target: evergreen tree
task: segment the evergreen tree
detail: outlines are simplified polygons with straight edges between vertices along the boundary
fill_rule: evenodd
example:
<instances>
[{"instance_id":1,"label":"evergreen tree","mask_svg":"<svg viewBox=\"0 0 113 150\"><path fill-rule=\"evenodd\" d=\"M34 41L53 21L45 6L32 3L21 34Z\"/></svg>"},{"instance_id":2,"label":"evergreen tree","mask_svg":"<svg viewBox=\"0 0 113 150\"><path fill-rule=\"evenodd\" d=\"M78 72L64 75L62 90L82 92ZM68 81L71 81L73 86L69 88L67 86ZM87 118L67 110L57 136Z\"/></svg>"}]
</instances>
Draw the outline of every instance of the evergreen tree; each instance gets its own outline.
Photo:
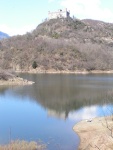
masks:
<instances>
[{"instance_id":1,"label":"evergreen tree","mask_svg":"<svg viewBox=\"0 0 113 150\"><path fill-rule=\"evenodd\" d=\"M35 60L32 65L32 66L35 70L37 68L37 64Z\"/></svg>"}]
</instances>

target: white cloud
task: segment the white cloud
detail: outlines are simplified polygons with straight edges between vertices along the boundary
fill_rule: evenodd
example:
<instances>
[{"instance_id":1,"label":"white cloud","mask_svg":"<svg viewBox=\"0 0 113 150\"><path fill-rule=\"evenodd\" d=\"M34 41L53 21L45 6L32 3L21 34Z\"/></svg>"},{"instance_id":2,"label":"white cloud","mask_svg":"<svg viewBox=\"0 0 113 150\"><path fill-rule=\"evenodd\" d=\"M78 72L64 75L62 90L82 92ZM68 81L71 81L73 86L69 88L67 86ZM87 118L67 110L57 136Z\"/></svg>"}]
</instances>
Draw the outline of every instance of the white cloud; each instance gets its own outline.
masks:
<instances>
[{"instance_id":1,"label":"white cloud","mask_svg":"<svg viewBox=\"0 0 113 150\"><path fill-rule=\"evenodd\" d=\"M86 119L95 118L97 116L98 110L97 112L98 106L93 106L91 107L86 107L78 111L74 112L70 112L68 118L72 120L82 120Z\"/></svg>"},{"instance_id":2,"label":"white cloud","mask_svg":"<svg viewBox=\"0 0 113 150\"><path fill-rule=\"evenodd\" d=\"M81 120L94 118L100 116L104 116L108 115L106 116L113 115L113 106L112 105L108 105L98 106L94 105L96 106L86 107L83 108L78 110L79 111L74 111L69 113L68 118L75 121L80 121Z\"/></svg>"},{"instance_id":3,"label":"white cloud","mask_svg":"<svg viewBox=\"0 0 113 150\"><path fill-rule=\"evenodd\" d=\"M32 25L24 26L21 28L13 28L8 26L4 24L5 25L1 24L3 25L0 25L0 31L4 32L10 35L11 36L20 34L18 35L22 35L26 33L27 32L29 32L36 28L36 25Z\"/></svg>"},{"instance_id":4,"label":"white cloud","mask_svg":"<svg viewBox=\"0 0 113 150\"><path fill-rule=\"evenodd\" d=\"M80 19L86 19L84 18L91 19L102 20L108 22L113 22L113 12L111 11L107 8L103 8L102 5L101 0L93 0L95 1L89 0L61 0L61 6L62 6L69 9L71 13L71 14Z\"/></svg>"}]
</instances>

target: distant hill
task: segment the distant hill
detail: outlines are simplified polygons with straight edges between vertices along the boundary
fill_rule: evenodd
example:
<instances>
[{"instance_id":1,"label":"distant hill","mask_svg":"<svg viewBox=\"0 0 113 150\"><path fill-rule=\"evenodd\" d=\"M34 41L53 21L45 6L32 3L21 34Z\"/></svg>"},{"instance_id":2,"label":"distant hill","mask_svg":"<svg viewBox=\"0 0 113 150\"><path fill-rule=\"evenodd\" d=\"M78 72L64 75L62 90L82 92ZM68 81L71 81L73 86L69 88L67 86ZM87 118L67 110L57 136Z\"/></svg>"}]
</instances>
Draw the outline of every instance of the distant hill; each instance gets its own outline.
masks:
<instances>
[{"instance_id":1,"label":"distant hill","mask_svg":"<svg viewBox=\"0 0 113 150\"><path fill-rule=\"evenodd\" d=\"M27 70L31 70L34 62L37 67L35 70L44 72L49 71L74 71L78 70L82 71L87 70L87 71L98 70L113 70L113 24L95 20L88 19L82 20L69 18L65 19L54 19L46 21L37 26L35 30L22 36L15 36L1 41L0 46L0 53L2 57L0 59L0 63L2 68L20 70L26 71Z\"/></svg>"},{"instance_id":2,"label":"distant hill","mask_svg":"<svg viewBox=\"0 0 113 150\"><path fill-rule=\"evenodd\" d=\"M9 35L0 31L0 39L7 38L9 37Z\"/></svg>"}]
</instances>

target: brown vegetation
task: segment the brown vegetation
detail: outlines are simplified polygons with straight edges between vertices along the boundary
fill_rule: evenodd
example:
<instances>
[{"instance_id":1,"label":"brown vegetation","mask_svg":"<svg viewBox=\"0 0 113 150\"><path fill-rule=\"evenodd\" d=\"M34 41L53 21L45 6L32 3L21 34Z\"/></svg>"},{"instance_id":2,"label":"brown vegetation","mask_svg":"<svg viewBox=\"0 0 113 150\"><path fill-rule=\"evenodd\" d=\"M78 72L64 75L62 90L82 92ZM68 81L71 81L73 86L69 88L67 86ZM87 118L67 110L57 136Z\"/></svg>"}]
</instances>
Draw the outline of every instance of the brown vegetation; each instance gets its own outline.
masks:
<instances>
[{"instance_id":1,"label":"brown vegetation","mask_svg":"<svg viewBox=\"0 0 113 150\"><path fill-rule=\"evenodd\" d=\"M44 150L46 147L44 144L31 141L32 142L22 141L16 140L18 141L13 141L10 143L6 145L0 146L0 150Z\"/></svg>"},{"instance_id":2,"label":"brown vegetation","mask_svg":"<svg viewBox=\"0 0 113 150\"><path fill-rule=\"evenodd\" d=\"M4 80L7 81L8 80L16 77L14 74L13 72L13 74L10 72L4 70L0 70L0 80Z\"/></svg>"},{"instance_id":3,"label":"brown vegetation","mask_svg":"<svg viewBox=\"0 0 113 150\"><path fill-rule=\"evenodd\" d=\"M113 43L113 24L101 22L102 21L86 20L81 21L76 19L69 18L67 19L55 19L46 21L41 24L33 31L22 36L15 36L8 39L5 39L0 42L0 64L3 69L12 69L22 71L32 70L32 65L35 60L37 66L36 70L45 70L45 71L53 69L57 71L61 71L65 70L70 71L82 70L80 71L89 70L87 71L96 70L113 70L113 49L112 51Z\"/></svg>"}]
</instances>

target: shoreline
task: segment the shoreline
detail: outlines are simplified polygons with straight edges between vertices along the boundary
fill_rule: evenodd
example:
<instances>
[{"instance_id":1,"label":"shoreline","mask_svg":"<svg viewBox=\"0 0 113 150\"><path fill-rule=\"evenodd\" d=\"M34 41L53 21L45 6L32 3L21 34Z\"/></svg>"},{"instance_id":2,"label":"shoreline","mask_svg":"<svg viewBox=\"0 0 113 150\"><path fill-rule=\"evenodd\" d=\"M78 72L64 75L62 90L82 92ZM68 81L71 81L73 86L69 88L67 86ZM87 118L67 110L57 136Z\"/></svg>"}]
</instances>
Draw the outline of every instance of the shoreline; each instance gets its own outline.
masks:
<instances>
[{"instance_id":1,"label":"shoreline","mask_svg":"<svg viewBox=\"0 0 113 150\"><path fill-rule=\"evenodd\" d=\"M19 73L26 73L41 74L102 74L100 73L104 74L102 73L108 74L112 74L113 72L113 70L105 70L107 71L97 70L90 71L82 70L84 71L78 70L74 71L64 70L61 71L57 70L59 71L53 70L45 70L31 69L33 70L25 71L17 70L14 72Z\"/></svg>"},{"instance_id":2,"label":"shoreline","mask_svg":"<svg viewBox=\"0 0 113 150\"><path fill-rule=\"evenodd\" d=\"M80 141L79 150L107 150L105 149L109 150L112 150L113 148L113 138L112 134L113 126L113 116L109 116L107 117L101 117L95 118L91 120L84 120L76 124L73 128L74 132L76 132L80 139Z\"/></svg>"},{"instance_id":3,"label":"shoreline","mask_svg":"<svg viewBox=\"0 0 113 150\"><path fill-rule=\"evenodd\" d=\"M7 80L0 80L0 86L7 85L31 85L35 82L29 81L27 80L19 77L15 77Z\"/></svg>"}]
</instances>

